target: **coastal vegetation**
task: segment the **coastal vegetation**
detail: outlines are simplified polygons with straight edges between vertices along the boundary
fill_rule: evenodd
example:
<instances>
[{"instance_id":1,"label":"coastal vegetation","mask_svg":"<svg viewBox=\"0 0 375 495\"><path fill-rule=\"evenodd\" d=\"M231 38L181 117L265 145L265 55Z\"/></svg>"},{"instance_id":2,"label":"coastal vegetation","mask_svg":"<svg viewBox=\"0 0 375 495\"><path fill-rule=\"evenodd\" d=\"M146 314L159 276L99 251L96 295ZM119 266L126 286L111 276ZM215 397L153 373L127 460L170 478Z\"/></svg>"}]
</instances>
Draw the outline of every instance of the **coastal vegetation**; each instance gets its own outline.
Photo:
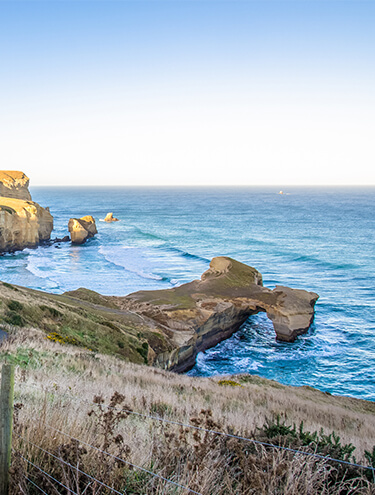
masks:
<instances>
[{"instance_id":1,"label":"coastal vegetation","mask_svg":"<svg viewBox=\"0 0 375 495\"><path fill-rule=\"evenodd\" d=\"M169 479L201 494L306 494L316 493L339 494L374 494L373 473L362 469L216 434L211 432L227 433L258 441L371 466L373 462L375 421L375 406L372 402L330 395L308 387L289 387L257 376L239 375L229 377L193 378L134 363L127 363L121 358L79 347L63 340L47 338L44 331L29 327L8 327L9 336L0 346L0 361L16 364L16 383L15 392L16 410L12 470L12 493L37 494L37 490L30 480L48 493L70 493L23 459L28 459L79 495L111 492L80 473L85 472L120 492L138 494L186 494L190 492L165 481Z\"/></svg>"},{"instance_id":2,"label":"coastal vegetation","mask_svg":"<svg viewBox=\"0 0 375 495\"><path fill-rule=\"evenodd\" d=\"M129 361L137 363L144 363L147 358L148 342L153 342L155 346L162 347L165 342L163 338L143 325L141 319L134 314L121 315L109 301L94 292L82 289L80 292L82 299L78 301L72 297L50 294L12 285L5 283L0 283L0 319L5 329L8 325L18 327L27 326L36 327L43 331L46 337L52 340L73 344L80 348L117 356Z\"/></svg>"}]
</instances>

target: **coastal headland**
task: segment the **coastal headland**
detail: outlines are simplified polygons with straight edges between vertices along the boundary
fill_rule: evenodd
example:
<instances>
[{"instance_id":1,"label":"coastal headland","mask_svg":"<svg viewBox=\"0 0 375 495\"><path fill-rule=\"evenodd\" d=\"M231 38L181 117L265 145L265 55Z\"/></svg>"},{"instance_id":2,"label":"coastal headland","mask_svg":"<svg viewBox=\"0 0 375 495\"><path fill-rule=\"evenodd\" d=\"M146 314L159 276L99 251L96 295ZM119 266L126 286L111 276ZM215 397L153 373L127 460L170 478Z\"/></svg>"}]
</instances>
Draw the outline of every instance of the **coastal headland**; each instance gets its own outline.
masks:
<instances>
[{"instance_id":1,"label":"coastal headland","mask_svg":"<svg viewBox=\"0 0 375 495\"><path fill-rule=\"evenodd\" d=\"M146 362L168 370L182 372L192 367L199 352L214 346L234 333L252 315L262 311L272 320L277 339L290 342L309 328L314 316L314 306L319 296L315 293L278 286L273 291L263 286L262 275L255 269L228 257L217 257L212 260L209 269L197 280L167 290L141 291L122 297L103 296L90 290L82 288L60 295L54 295L8 284L0 285L0 299L4 301L0 309L0 316L5 324L16 326L32 326L43 329L51 340L63 341L109 354L115 354L134 362ZM8 252L36 246L42 241L49 240L53 225L53 218L49 211L31 200L29 189L29 179L22 171L0 171L0 251ZM95 221L91 215L79 219L71 218L68 225L72 243L80 244L97 233Z\"/></svg>"},{"instance_id":2,"label":"coastal headland","mask_svg":"<svg viewBox=\"0 0 375 495\"><path fill-rule=\"evenodd\" d=\"M284 341L293 341L300 334L307 331L313 319L315 303L319 296L315 293L278 286L273 290L263 287L261 274L254 268L227 257L217 257L212 260L209 268L200 279L171 289L151 291L140 291L123 297L103 296L93 291L82 288L59 295L51 294L4 283L0 284L0 298L3 303L0 308L0 318L8 325L37 327L45 331L47 339L69 343L103 353L116 355L132 362L151 364L167 370L182 372L192 367L199 352L209 348L233 334L246 320L249 316L262 311L272 320L277 338Z\"/></svg>"},{"instance_id":3,"label":"coastal headland","mask_svg":"<svg viewBox=\"0 0 375 495\"><path fill-rule=\"evenodd\" d=\"M29 179L23 172L17 171L0 171L0 252L11 252L37 246L42 241L50 240L50 235L53 228L53 218L48 208L43 208L37 203L32 201L30 193L28 188L29 184Z\"/></svg>"}]
</instances>

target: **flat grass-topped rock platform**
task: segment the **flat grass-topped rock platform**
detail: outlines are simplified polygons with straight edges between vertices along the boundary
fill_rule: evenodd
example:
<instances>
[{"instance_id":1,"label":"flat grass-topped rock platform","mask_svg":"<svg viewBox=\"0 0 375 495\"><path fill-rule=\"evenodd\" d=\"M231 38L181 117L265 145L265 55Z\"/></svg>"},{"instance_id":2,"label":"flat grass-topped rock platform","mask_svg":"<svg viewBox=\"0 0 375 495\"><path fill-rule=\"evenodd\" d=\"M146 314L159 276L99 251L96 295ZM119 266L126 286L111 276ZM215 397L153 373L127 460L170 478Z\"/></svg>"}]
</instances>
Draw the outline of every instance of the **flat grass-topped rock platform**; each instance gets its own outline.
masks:
<instances>
[{"instance_id":1,"label":"flat grass-topped rock platform","mask_svg":"<svg viewBox=\"0 0 375 495\"><path fill-rule=\"evenodd\" d=\"M98 352L112 354L136 363L146 363L174 371L183 371L193 366L197 353L215 345L237 331L250 315L265 311L273 322L277 339L291 341L310 327L314 314L314 305L319 296L315 293L278 286L273 290L263 287L261 274L255 269L230 258L219 257L213 259L208 270L202 275L201 279L171 289L154 291L141 291L122 297L103 296L95 292L83 288L60 295L50 294L8 284L0 284L0 316L4 324L16 326L29 326L43 329L49 339L77 345Z\"/></svg>"}]
</instances>

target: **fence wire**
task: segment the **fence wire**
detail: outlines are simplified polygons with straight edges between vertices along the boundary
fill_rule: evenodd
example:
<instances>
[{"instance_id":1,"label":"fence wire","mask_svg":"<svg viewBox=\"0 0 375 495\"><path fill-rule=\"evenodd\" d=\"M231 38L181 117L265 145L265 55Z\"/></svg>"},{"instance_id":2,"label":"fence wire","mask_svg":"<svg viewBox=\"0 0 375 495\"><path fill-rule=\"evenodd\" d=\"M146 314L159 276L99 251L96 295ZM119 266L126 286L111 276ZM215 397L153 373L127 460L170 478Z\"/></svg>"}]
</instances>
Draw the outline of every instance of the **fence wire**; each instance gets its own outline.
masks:
<instances>
[{"instance_id":1,"label":"fence wire","mask_svg":"<svg viewBox=\"0 0 375 495\"><path fill-rule=\"evenodd\" d=\"M49 495L41 488L29 478L26 476L25 475L25 479L33 485L42 493L46 495Z\"/></svg>"},{"instance_id":2,"label":"fence wire","mask_svg":"<svg viewBox=\"0 0 375 495\"><path fill-rule=\"evenodd\" d=\"M50 426L46 424L44 425L48 427L65 436L82 444L92 448L100 452L126 464L130 466L143 471L168 483L172 484L177 487L185 490L195 495L203 495L185 486L161 476L146 469L129 462L117 456L111 454L96 447L81 440L64 433L61 431ZM93 477L76 466L74 466L61 458L55 455L31 441L22 436L18 434L17 436L26 442L35 447L46 454L54 458L91 479L97 482L103 486L120 495L124 494L111 487L99 480Z\"/></svg>"},{"instance_id":3,"label":"fence wire","mask_svg":"<svg viewBox=\"0 0 375 495\"><path fill-rule=\"evenodd\" d=\"M31 461L20 454L20 457L28 463L37 469L45 475L64 488L74 495L80 495L78 494L66 486L51 475L45 471L39 466L35 464Z\"/></svg>"},{"instance_id":4,"label":"fence wire","mask_svg":"<svg viewBox=\"0 0 375 495\"><path fill-rule=\"evenodd\" d=\"M300 455L314 457L320 460L333 462L348 466L355 467L360 469L369 470L375 473L375 468L370 466L366 466L359 464L330 457L295 449L288 447L277 445L241 436L209 429L202 427L177 421L171 420L157 416L149 415L122 408L121 409L100 403L101 406L118 412L122 412L133 415L183 427L192 429L219 436L226 437L252 443L253 444L285 451ZM64 396L72 400L90 405L98 406L99 404L92 401L85 400L73 395L64 393L58 394L54 391L49 391L32 384L27 384L29 385L43 391L51 393L56 396ZM52 429L54 428L46 424L46 426Z\"/></svg>"},{"instance_id":5,"label":"fence wire","mask_svg":"<svg viewBox=\"0 0 375 495\"><path fill-rule=\"evenodd\" d=\"M196 495L201 495L200 493L193 490L185 486L171 480L144 468L136 465L119 457L100 449L99 448L85 442L72 436L67 434L56 428L51 426L44 422L44 426L53 430L58 433L78 442L84 445L96 450L117 460L134 468L138 469L151 475L175 486L183 489L187 491Z\"/></svg>"},{"instance_id":6,"label":"fence wire","mask_svg":"<svg viewBox=\"0 0 375 495\"><path fill-rule=\"evenodd\" d=\"M20 435L18 435L21 439L25 441L31 445L37 448L49 456L54 458L60 462L66 465L76 471L82 474L92 480L96 482L115 493L119 495L123 495L123 493L118 491L101 481L92 476L80 469L76 466L74 466L60 457L57 456L27 439L23 437Z\"/></svg>"}]
</instances>

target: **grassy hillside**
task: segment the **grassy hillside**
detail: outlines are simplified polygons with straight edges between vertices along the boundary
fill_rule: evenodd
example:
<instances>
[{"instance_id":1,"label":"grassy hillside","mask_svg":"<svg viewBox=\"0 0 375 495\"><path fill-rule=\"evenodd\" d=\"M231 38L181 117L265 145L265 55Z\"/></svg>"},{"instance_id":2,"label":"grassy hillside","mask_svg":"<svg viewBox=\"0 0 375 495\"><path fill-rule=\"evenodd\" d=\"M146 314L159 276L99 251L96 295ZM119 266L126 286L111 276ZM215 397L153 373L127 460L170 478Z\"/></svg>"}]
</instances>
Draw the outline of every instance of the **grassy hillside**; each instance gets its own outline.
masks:
<instances>
[{"instance_id":1,"label":"grassy hillside","mask_svg":"<svg viewBox=\"0 0 375 495\"><path fill-rule=\"evenodd\" d=\"M166 339L157 329L144 324L144 319L136 314L129 311L118 311L109 299L87 289L82 289L62 295L55 295L22 287L0 282L0 323L5 330L8 326L21 327L36 327L43 331L49 339L57 342L69 344L96 352L113 355L134 363L147 363L153 352L149 348L149 344L158 351L168 351L171 347Z\"/></svg>"},{"instance_id":2,"label":"grassy hillside","mask_svg":"<svg viewBox=\"0 0 375 495\"><path fill-rule=\"evenodd\" d=\"M133 363L127 363L119 357L106 355L47 337L46 332L27 327L11 329L10 337L0 346L0 362L13 362L16 366L16 398L18 415L15 425L12 493L40 494L25 475L48 493L70 493L21 458L27 458L80 495L111 493L54 458L46 456L36 445L122 492L137 494L185 494L189 492L138 469L133 469L91 448L87 444L109 452L126 461L186 486L202 494L287 494L343 493L374 494L372 478L363 471L288 453L175 425L128 413L123 410L243 436L250 438L341 458L369 464L369 456L375 443L375 404L371 402L329 395L307 387L289 387L256 376L242 375L229 378L192 378ZM82 442L77 442L49 427L56 429Z\"/></svg>"}]
</instances>

